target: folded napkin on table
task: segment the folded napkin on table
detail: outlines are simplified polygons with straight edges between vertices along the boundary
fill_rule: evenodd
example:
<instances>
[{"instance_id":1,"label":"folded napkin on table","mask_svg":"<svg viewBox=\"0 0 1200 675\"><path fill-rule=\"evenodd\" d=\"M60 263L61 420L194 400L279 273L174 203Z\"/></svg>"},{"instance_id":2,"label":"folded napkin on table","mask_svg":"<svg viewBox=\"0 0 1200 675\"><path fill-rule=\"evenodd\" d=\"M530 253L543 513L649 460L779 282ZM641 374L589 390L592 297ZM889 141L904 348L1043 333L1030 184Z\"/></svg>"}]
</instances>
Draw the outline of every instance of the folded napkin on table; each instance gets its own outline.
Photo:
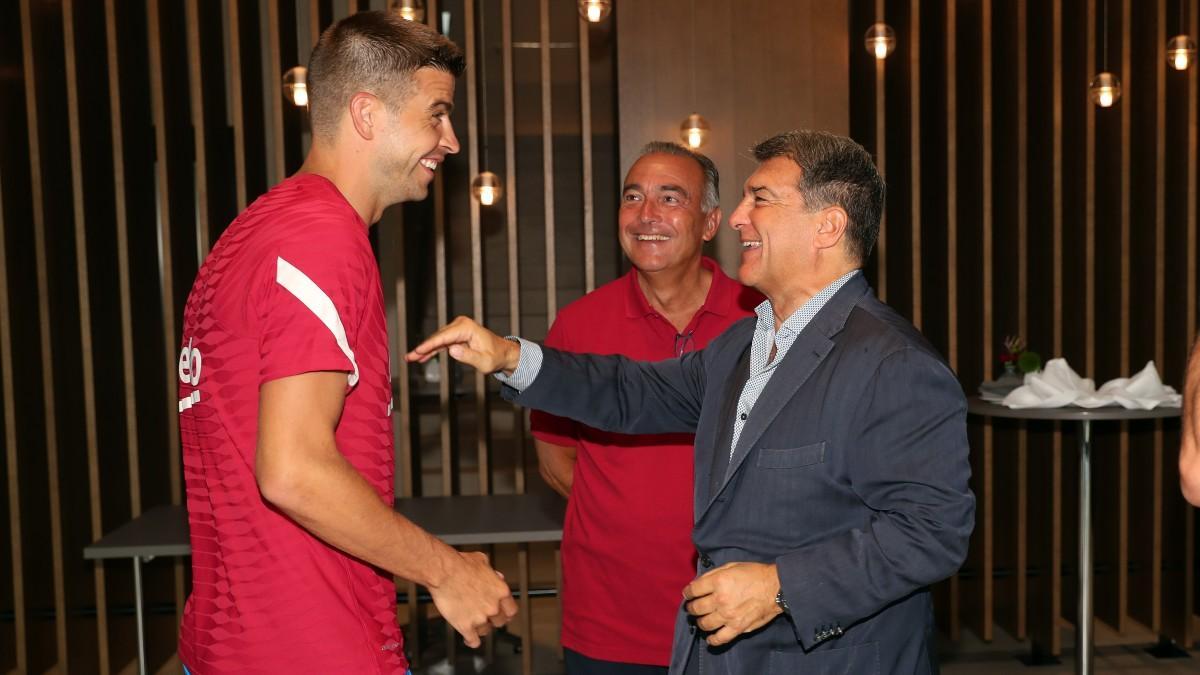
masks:
<instances>
[{"instance_id":1,"label":"folded napkin on table","mask_svg":"<svg viewBox=\"0 0 1200 675\"><path fill-rule=\"evenodd\" d=\"M1152 409L1159 406L1180 407L1183 399L1172 387L1164 385L1152 360L1134 377L1113 379L1104 384L1097 390L1092 379L1080 377L1062 357L1048 361L1041 372L1026 374L1024 385L1007 394L1002 401L1003 405L1012 408L1050 408L1071 405L1087 408L1119 405L1129 409Z\"/></svg>"}]
</instances>

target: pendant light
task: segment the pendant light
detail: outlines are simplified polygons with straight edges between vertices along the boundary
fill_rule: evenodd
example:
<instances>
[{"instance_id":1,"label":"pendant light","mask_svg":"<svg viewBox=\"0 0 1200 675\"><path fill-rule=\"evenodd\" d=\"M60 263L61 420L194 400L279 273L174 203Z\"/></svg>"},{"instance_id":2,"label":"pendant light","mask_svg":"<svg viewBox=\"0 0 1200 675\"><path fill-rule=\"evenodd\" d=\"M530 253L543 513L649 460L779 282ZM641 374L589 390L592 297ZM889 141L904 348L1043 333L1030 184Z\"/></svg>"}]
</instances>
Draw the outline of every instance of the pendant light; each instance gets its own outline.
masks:
<instances>
[{"instance_id":1,"label":"pendant light","mask_svg":"<svg viewBox=\"0 0 1200 675\"><path fill-rule=\"evenodd\" d=\"M1102 44L1103 64L1104 69L1093 78L1089 85L1089 97L1095 105L1104 108L1112 107L1121 97L1121 85L1118 77L1107 70L1108 14L1108 0L1104 1Z\"/></svg>"},{"instance_id":2,"label":"pendant light","mask_svg":"<svg viewBox=\"0 0 1200 675\"><path fill-rule=\"evenodd\" d=\"M1171 38L1167 44L1166 53L1168 64L1176 70L1182 71L1188 68L1196 52L1196 43L1184 32ZM1179 31L1186 30L1185 13L1186 3L1180 0Z\"/></svg>"},{"instance_id":3,"label":"pendant light","mask_svg":"<svg viewBox=\"0 0 1200 675\"><path fill-rule=\"evenodd\" d=\"M484 11L479 13L480 43L484 46L480 51L479 61L481 77L480 100L482 111L482 138L483 164L484 169L472 182L472 196L483 206L491 206L500 200L503 196L503 189L502 182L499 176L486 168L489 164L488 157L488 107L487 103L486 68L486 24Z\"/></svg>"},{"instance_id":4,"label":"pendant light","mask_svg":"<svg viewBox=\"0 0 1200 675\"><path fill-rule=\"evenodd\" d=\"M693 150L701 147L707 140L710 130L710 126L704 117L698 113L692 112L683 122L680 127L681 138L686 145Z\"/></svg>"},{"instance_id":5,"label":"pendant light","mask_svg":"<svg viewBox=\"0 0 1200 675\"><path fill-rule=\"evenodd\" d=\"M593 23L597 23L603 20L611 13L612 7L612 0L579 0L578 7L580 15L589 22Z\"/></svg>"},{"instance_id":6,"label":"pendant light","mask_svg":"<svg viewBox=\"0 0 1200 675\"><path fill-rule=\"evenodd\" d=\"M283 88L285 97L294 105L298 107L307 107L309 100L306 81L307 71L305 67L301 66L296 66L287 71L284 75L283 80Z\"/></svg>"},{"instance_id":7,"label":"pendant light","mask_svg":"<svg viewBox=\"0 0 1200 675\"><path fill-rule=\"evenodd\" d=\"M865 48L878 60L883 60L894 51L896 44L895 31L887 24L880 21L870 26L866 32L864 38Z\"/></svg>"},{"instance_id":8,"label":"pendant light","mask_svg":"<svg viewBox=\"0 0 1200 675\"><path fill-rule=\"evenodd\" d=\"M403 19L411 21L424 22L425 18L425 5L424 0L389 0L388 5L388 10L399 15Z\"/></svg>"}]
</instances>

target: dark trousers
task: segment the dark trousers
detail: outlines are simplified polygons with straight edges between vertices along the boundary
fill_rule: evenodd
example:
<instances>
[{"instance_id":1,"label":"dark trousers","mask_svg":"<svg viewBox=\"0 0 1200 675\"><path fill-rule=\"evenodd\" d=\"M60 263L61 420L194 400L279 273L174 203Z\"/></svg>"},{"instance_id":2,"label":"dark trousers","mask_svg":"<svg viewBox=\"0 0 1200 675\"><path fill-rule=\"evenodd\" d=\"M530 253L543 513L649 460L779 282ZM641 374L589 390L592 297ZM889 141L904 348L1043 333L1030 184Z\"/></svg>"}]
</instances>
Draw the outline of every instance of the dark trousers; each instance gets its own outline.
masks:
<instances>
[{"instance_id":1,"label":"dark trousers","mask_svg":"<svg viewBox=\"0 0 1200 675\"><path fill-rule=\"evenodd\" d=\"M664 666L657 666L607 661L593 659L570 649L564 648L564 658L566 675L666 675L668 668Z\"/></svg>"}]
</instances>

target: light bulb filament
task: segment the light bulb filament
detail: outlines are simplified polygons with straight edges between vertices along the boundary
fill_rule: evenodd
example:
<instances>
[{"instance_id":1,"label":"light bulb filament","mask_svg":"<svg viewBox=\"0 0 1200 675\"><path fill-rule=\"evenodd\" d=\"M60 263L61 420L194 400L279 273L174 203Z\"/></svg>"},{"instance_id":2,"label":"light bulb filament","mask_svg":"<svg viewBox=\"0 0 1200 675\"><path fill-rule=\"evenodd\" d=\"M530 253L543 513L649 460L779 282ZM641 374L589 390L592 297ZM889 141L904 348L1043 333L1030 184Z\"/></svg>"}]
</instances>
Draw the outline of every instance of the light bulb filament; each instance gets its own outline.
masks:
<instances>
[{"instance_id":1,"label":"light bulb filament","mask_svg":"<svg viewBox=\"0 0 1200 675\"><path fill-rule=\"evenodd\" d=\"M495 202L495 194L494 189L490 186L481 186L480 191L479 198L482 205L489 206Z\"/></svg>"},{"instance_id":2,"label":"light bulb filament","mask_svg":"<svg viewBox=\"0 0 1200 675\"><path fill-rule=\"evenodd\" d=\"M308 97L306 83L298 82L293 85L292 97L294 104L298 107L303 107L308 105Z\"/></svg>"}]
</instances>

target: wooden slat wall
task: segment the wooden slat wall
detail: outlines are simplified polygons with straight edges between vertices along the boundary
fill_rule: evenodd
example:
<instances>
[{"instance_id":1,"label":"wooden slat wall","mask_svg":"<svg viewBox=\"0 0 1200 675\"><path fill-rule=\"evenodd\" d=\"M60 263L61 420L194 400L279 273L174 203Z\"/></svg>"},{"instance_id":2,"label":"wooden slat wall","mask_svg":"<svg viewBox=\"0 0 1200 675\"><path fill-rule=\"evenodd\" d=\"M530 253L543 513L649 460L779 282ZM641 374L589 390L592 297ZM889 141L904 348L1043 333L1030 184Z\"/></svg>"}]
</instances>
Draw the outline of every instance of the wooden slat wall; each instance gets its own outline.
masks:
<instances>
[{"instance_id":1,"label":"wooden slat wall","mask_svg":"<svg viewBox=\"0 0 1200 675\"><path fill-rule=\"evenodd\" d=\"M1143 8L1130 0L1110 0L1105 22L1103 0L1059 0L1049 3L944 0L932 7L917 0L889 1L886 18L897 21L897 40L920 45L893 55L906 61L887 65L887 103L879 84L883 70L854 40L879 13L877 0L851 0L851 109L876 112L851 116L851 131L879 157L906 152L907 161L887 163L889 187L910 190L909 209L889 210L889 237L874 264L881 290L884 259L911 258L912 305L893 298L944 352L968 393L996 374L1001 337L1016 332L1046 359L1063 355L1078 372L1102 381L1132 373L1152 359L1167 383L1179 388L1196 318L1197 67L1177 76L1165 63L1166 38L1197 29L1196 0L1160 0ZM1045 424L1012 425L971 419L978 518L970 558L940 594L942 629L955 638L959 622L987 641L997 628L1033 642L1038 652L1059 655L1075 613L1076 458L1074 429ZM1177 419L1158 423L1099 426L1094 471L1097 618L1128 640L1153 640L1158 633L1189 645L1195 638L1195 517L1176 489ZM1086 84L1100 69L1106 39L1109 69L1122 78L1123 96L1112 109L1099 110L1086 99ZM905 286L894 273L888 275L889 290ZM891 103L899 91L908 96L904 105Z\"/></svg>"},{"instance_id":2,"label":"wooden slat wall","mask_svg":"<svg viewBox=\"0 0 1200 675\"><path fill-rule=\"evenodd\" d=\"M133 666L132 580L128 565L83 564L80 548L150 506L183 498L175 399L179 317L191 274L230 219L268 185L297 169L298 112L285 106L279 79L296 58L282 52L315 40L332 15L385 3L227 0L210 7L194 0L159 0L41 3L23 0L0 7L0 40L15 48L0 52L0 131L0 400L3 406L5 495L0 540L5 548L0 609L13 617L0 625L0 672L128 672ZM555 313L560 292L574 297L619 274L610 241L613 194L594 201L595 184L612 185L617 155L612 112L592 110L592 88L612 88L615 40L580 20L576 11L533 0L427 2L429 24L441 28L441 10L451 12L451 37L471 52L454 124L467 135L463 155L439 171L429 204L407 206L388 221L404 229L388 283L395 295L396 432L399 494L454 494L469 484L484 492L526 491L526 414L506 404L504 432L489 429L496 386L487 377L474 379L474 423L460 430L452 368L443 361L432 401L417 389L400 357L414 338L458 312L495 322L487 303L493 288L501 288L513 332L531 322L521 293L546 294L548 305L534 309L534 324ZM481 169L476 115L488 75L475 67L482 48L504 51L505 203L483 214L469 196L469 180ZM172 648L188 583L185 560L163 560L146 566L150 671L177 671ZM548 287L522 274L522 241L545 239L558 232L561 245L580 245L584 275L537 271ZM542 201L546 220L522 231L516 197L558 158L582 170L583 182L568 181ZM518 570L508 570L521 585L554 583L553 550L517 550ZM514 54L514 38L544 42L532 61ZM567 75L549 67L563 46L577 48ZM504 31L477 33L481 20L503 12ZM416 587L405 584L411 621L421 614ZM545 92L540 105L523 106L521 96L533 87ZM538 606L524 595L523 637L532 639L528 612ZM472 237L469 250L454 238L465 223ZM504 229L489 229L489 216L504 215ZM419 632L410 632L408 648L420 651ZM585 193L582 209L563 193ZM219 39L207 33L215 23L226 31ZM532 669L532 646L521 660Z\"/></svg>"},{"instance_id":3,"label":"wooden slat wall","mask_svg":"<svg viewBox=\"0 0 1200 675\"><path fill-rule=\"evenodd\" d=\"M126 617L132 587L126 570L98 567L80 579L75 529L65 527L66 509L80 503L87 538L141 512L147 495L179 503L182 493L174 400L178 315L184 276L234 213L255 197L256 174L274 182L291 170L279 78L294 60L280 49L320 30L320 1L271 0L260 15L255 3L220 2L228 33L219 61L229 74L209 71L199 2L192 0L145 0L144 9L106 0L103 21L76 20L98 14L76 2L22 3L1 9L0 39L17 46L0 66L8 74L0 160L0 353L8 498L5 522L14 620L0 638L0 670L123 670L132 657ZM886 3L887 17L899 17L907 62L876 64L860 43L866 22L848 30L849 100L875 112L849 119L851 134L873 141L892 185L910 186L909 209L892 210L874 269L898 305L911 287L911 315L963 376L965 390L994 375L999 336L1016 328L1045 357L1065 355L1079 371L1105 381L1155 359L1167 382L1178 386L1196 318L1197 67L1184 76L1167 72L1162 49L1182 0L1157 0L1154 12L1134 19L1131 0L1110 0L1109 64L1125 85L1116 108L1101 112L1082 99L1086 82L1099 68L1099 2L1055 0L1052 4L897 0ZM452 37L474 50L474 31L482 14L502 16L506 191L499 230L466 195L482 141L470 120L465 157L439 171L429 204L405 207L405 246L426 238L434 259L396 264L397 351L456 312L508 321L512 331L553 317L566 291L556 250L578 239L585 269L578 293L610 280L619 270L599 265L613 195L592 191L616 172L615 139L590 99L595 80L599 33L548 0L467 0L467 4L429 2L427 20L437 26L442 8L453 12ZM973 555L943 590L945 631L956 638L962 624L988 639L996 628L1029 636L1043 652L1062 652L1061 621L1074 621L1073 585L1046 571L1073 567L1074 436L1040 424L1006 430L973 420L980 518ZM1095 496L1110 535L1097 541L1099 617L1127 635L1162 633L1187 644L1195 637L1195 517L1178 496L1173 469L1178 423L1114 428L1098 439ZM435 396L415 395L401 366L397 413L402 493L457 493L472 470L482 491L526 491L524 414L512 409L511 462L495 453L511 440L488 428L494 384L474 378L475 426L460 428L451 367L442 361ZM150 601L180 611L187 584L183 564L165 563L148 579ZM581 137L582 208L568 198L581 184L552 179L573 134ZM551 66L554 40L578 41L571 99L555 97L565 72ZM544 219L522 232L516 199L537 200L517 177L539 175ZM88 40L104 44L107 78L85 82L79 57ZM226 81L227 125L214 125L209 116L207 77ZM120 438L107 438L96 408L100 401L120 401ZM96 284L95 257L106 253L116 258L112 297ZM84 111L106 97L102 158ZM748 168L726 138L713 146L730 157L725 193ZM456 120L476 116L479 73L472 71ZM544 246L546 265L522 275L523 241ZM104 340L122 362L106 380L92 354ZM168 49L166 30L186 28L187 64ZM97 606L100 620L66 618L81 595ZM879 0L849 0L854 18L881 14ZM1015 563L1000 558L1010 523L1017 527ZM86 452L87 462L60 462L67 441ZM245 30L258 31L265 51L241 49ZM63 138L47 126L46 109L62 110ZM507 311L489 309L490 290L502 287ZM113 198L94 200L94 182L111 181ZM53 607L55 621L30 622L30 610ZM539 43L524 61L513 51L518 39ZM998 112L1009 96L1017 96L1015 123ZM169 644L174 629L159 618L154 635ZM1196 1L1184 0L1192 33L1197 31ZM169 646L152 652L157 668L169 663ZM469 247L452 239L457 227L470 228ZM1015 29L1015 48L990 36ZM183 141L175 130L183 118L195 134ZM236 182L232 190L209 181L219 175ZM766 17L778 8L767 1L754 4ZM303 10L308 23L282 25ZM536 552L519 551L522 571ZM121 310L100 317L102 301ZM718 69L722 83L741 74ZM63 362L64 344L80 353ZM66 486L86 487L79 500ZM1152 174L1156 190L1140 190Z\"/></svg>"}]
</instances>

